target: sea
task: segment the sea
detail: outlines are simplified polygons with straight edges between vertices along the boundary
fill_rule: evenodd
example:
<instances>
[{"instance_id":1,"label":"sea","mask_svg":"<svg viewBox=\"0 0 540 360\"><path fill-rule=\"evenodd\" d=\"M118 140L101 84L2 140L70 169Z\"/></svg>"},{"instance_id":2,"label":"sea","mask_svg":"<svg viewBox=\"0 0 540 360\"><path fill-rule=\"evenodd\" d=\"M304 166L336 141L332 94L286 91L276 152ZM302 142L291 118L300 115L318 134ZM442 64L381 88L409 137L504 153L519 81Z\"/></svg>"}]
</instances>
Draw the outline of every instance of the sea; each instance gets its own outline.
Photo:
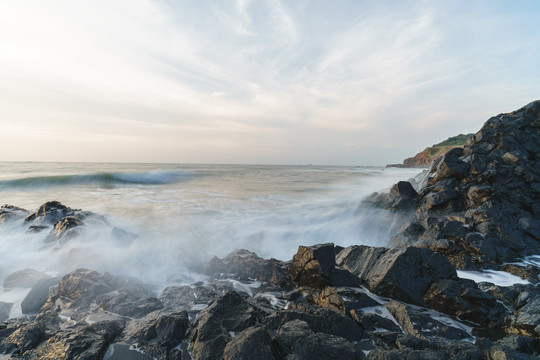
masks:
<instances>
[{"instance_id":1,"label":"sea","mask_svg":"<svg viewBox=\"0 0 540 360\"><path fill-rule=\"evenodd\" d=\"M302 166L85 163L2 162L0 166L0 204L14 205L33 212L44 202L55 200L71 208L91 211L106 218L109 225L87 224L81 235L60 245L51 246L45 242L48 232L28 233L23 221L0 224L0 280L16 271L28 268L59 276L81 267L139 279L159 290L171 284L191 284L201 277L199 267L214 256L222 258L236 249L247 249L264 258L290 260L300 246L330 242L342 246L361 244L385 247L403 223L403 219L384 210L370 208L362 204L362 200L374 192L386 191L398 181L414 178L422 170L360 166ZM130 242L120 241L112 235L111 227L117 227L132 235Z\"/></svg>"}]
</instances>

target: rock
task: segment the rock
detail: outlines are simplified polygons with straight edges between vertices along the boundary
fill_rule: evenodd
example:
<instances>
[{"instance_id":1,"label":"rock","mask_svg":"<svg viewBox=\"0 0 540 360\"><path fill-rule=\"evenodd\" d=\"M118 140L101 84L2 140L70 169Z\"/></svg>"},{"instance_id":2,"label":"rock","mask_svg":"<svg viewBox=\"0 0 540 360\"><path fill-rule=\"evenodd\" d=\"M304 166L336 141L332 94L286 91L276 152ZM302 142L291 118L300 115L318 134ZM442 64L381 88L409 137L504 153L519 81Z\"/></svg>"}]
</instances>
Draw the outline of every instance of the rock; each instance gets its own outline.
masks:
<instances>
[{"instance_id":1,"label":"rock","mask_svg":"<svg viewBox=\"0 0 540 360\"><path fill-rule=\"evenodd\" d=\"M317 333L323 333L345 338L350 341L358 341L362 339L364 334L358 323L344 314L332 310L321 308L312 307L310 308L304 308L303 311L293 310L283 310L262 319L262 323L266 328L277 331L284 324L293 320L301 320L307 323L312 330Z\"/></svg>"},{"instance_id":2,"label":"rock","mask_svg":"<svg viewBox=\"0 0 540 360\"><path fill-rule=\"evenodd\" d=\"M56 223L48 236L45 241L47 242L60 241L66 241L75 237L80 234L80 227L84 225L82 221L77 218L73 216L64 217Z\"/></svg>"},{"instance_id":3,"label":"rock","mask_svg":"<svg viewBox=\"0 0 540 360\"><path fill-rule=\"evenodd\" d=\"M210 286L203 286L172 286L168 287L160 294L159 299L162 304L167 308L176 311L200 311L213 301L219 297L220 293Z\"/></svg>"},{"instance_id":4,"label":"rock","mask_svg":"<svg viewBox=\"0 0 540 360\"><path fill-rule=\"evenodd\" d=\"M364 358L363 354L355 347L354 343L350 342L343 338L323 333L314 333L305 321L297 320L293 320L286 323L281 327L277 336L276 340L281 356L288 359L339 360L351 359L352 360Z\"/></svg>"},{"instance_id":5,"label":"rock","mask_svg":"<svg viewBox=\"0 0 540 360\"><path fill-rule=\"evenodd\" d=\"M288 273L288 266L284 263L275 259L266 260L259 257L254 253L244 249L234 251L222 259L214 257L202 272L211 275L215 273L227 273L234 274L245 280L254 278L258 280L274 284L281 287L287 287L290 283L290 279Z\"/></svg>"},{"instance_id":6,"label":"rock","mask_svg":"<svg viewBox=\"0 0 540 360\"><path fill-rule=\"evenodd\" d=\"M187 312L168 313L160 311L156 311L147 315L143 318L131 322L127 327L123 337L125 342L131 344L137 344L137 347L152 357L161 358L168 358L174 348L185 338L189 325L188 315Z\"/></svg>"},{"instance_id":7,"label":"rock","mask_svg":"<svg viewBox=\"0 0 540 360\"><path fill-rule=\"evenodd\" d=\"M0 207L0 224L2 224L14 221L25 218L30 213L26 210L15 206L5 204Z\"/></svg>"},{"instance_id":8,"label":"rock","mask_svg":"<svg viewBox=\"0 0 540 360\"><path fill-rule=\"evenodd\" d=\"M513 263L526 256L540 253L540 224L534 223L540 216L540 172L540 159L537 155L540 148L540 101L535 101L516 111L491 117L484 125L465 145L463 149L452 149L442 159L435 161L429 171L427 183L420 181L411 223L421 224L425 230L421 236L407 233L408 229L401 229L393 240L397 246L421 246L440 252L459 268L473 269L483 267L499 269L501 263ZM430 218L442 221L448 216L464 218L463 228L456 231L450 230L443 235L438 233ZM391 194L378 194L373 197L387 200L372 203L386 208L393 200ZM468 234L481 233L482 239Z\"/></svg>"},{"instance_id":9,"label":"rock","mask_svg":"<svg viewBox=\"0 0 540 360\"><path fill-rule=\"evenodd\" d=\"M262 326L255 326L244 330L235 336L233 338L226 346L224 350L223 357L224 360L249 360L253 359L268 360L274 360L278 358L274 355L275 350L273 349L272 338L268 332Z\"/></svg>"},{"instance_id":10,"label":"rock","mask_svg":"<svg viewBox=\"0 0 540 360\"><path fill-rule=\"evenodd\" d=\"M502 157L503 162L510 165L515 164L519 161L519 158L511 153L507 152Z\"/></svg>"},{"instance_id":11,"label":"rock","mask_svg":"<svg viewBox=\"0 0 540 360\"><path fill-rule=\"evenodd\" d=\"M430 286L424 297L424 301L432 308L436 310L447 314L454 315L461 319L471 321L482 326L474 330L488 336L498 337L502 336L504 321L508 313L504 306L497 302L495 298L479 289L473 281L462 279L457 280L449 279L442 279Z\"/></svg>"},{"instance_id":12,"label":"rock","mask_svg":"<svg viewBox=\"0 0 540 360\"><path fill-rule=\"evenodd\" d=\"M446 325L430 316L430 315L420 310L409 305L400 303L395 301L391 301L383 306L385 306L407 334L422 338L433 337L443 337L452 340L458 340L471 338L471 336L466 332L458 328Z\"/></svg>"},{"instance_id":13,"label":"rock","mask_svg":"<svg viewBox=\"0 0 540 360\"><path fill-rule=\"evenodd\" d=\"M312 296L312 301L315 305L345 313L345 303L344 301L334 288L330 287L325 287L321 292L316 295Z\"/></svg>"},{"instance_id":14,"label":"rock","mask_svg":"<svg viewBox=\"0 0 540 360\"><path fill-rule=\"evenodd\" d=\"M191 339L193 358L199 360L213 359L222 358L224 350L227 344L232 338L230 332L240 332L249 327L255 326L261 317L268 315L261 309L249 303L243 299L241 295L233 291L229 291L217 299L206 309L202 310L199 317L192 326Z\"/></svg>"},{"instance_id":15,"label":"rock","mask_svg":"<svg viewBox=\"0 0 540 360\"><path fill-rule=\"evenodd\" d=\"M424 301L422 298L429 286L440 279L456 279L457 275L455 269L444 256L430 250L412 247L395 249L391 249L361 246L352 246L341 251L336 258L338 265L359 277L369 290L377 294L412 303L423 305Z\"/></svg>"},{"instance_id":16,"label":"rock","mask_svg":"<svg viewBox=\"0 0 540 360\"><path fill-rule=\"evenodd\" d=\"M294 255L293 260L290 266L290 273L292 281L299 286L305 286L313 288L323 288L330 285L331 270L335 267L335 250L333 244L328 243L308 247L304 246L300 246L297 253Z\"/></svg>"},{"instance_id":17,"label":"rock","mask_svg":"<svg viewBox=\"0 0 540 360\"><path fill-rule=\"evenodd\" d=\"M512 325L513 329L520 334L533 337L540 338L540 296L533 296L526 300L526 304L521 307L517 313L514 321Z\"/></svg>"},{"instance_id":18,"label":"rock","mask_svg":"<svg viewBox=\"0 0 540 360\"><path fill-rule=\"evenodd\" d=\"M107 273L102 274L86 269L78 269L66 275L60 280L57 294L48 298L49 309L59 309L73 314L74 320L78 321L84 319L93 312L100 310L124 316L140 318L151 312L161 309L163 306L159 300L151 295L142 285L130 280L125 280ZM55 305L57 298L61 300L60 306Z\"/></svg>"},{"instance_id":19,"label":"rock","mask_svg":"<svg viewBox=\"0 0 540 360\"><path fill-rule=\"evenodd\" d=\"M36 211L36 212L28 216L25 220L26 222L31 223L35 225L54 225L64 217L66 216L70 216L74 214L74 210L64 205L57 201L50 201L40 206Z\"/></svg>"},{"instance_id":20,"label":"rock","mask_svg":"<svg viewBox=\"0 0 540 360\"><path fill-rule=\"evenodd\" d=\"M36 323L31 323L22 326L13 331L8 337L4 339L0 345L0 352L7 353L15 352L22 355L27 351L32 349L47 338L47 335L41 326Z\"/></svg>"},{"instance_id":21,"label":"rock","mask_svg":"<svg viewBox=\"0 0 540 360\"><path fill-rule=\"evenodd\" d=\"M44 359L67 360L72 359L85 360L102 359L110 345L123 329L123 322L113 321L106 321L79 327L58 333L34 350L30 351L30 358Z\"/></svg>"},{"instance_id":22,"label":"rock","mask_svg":"<svg viewBox=\"0 0 540 360\"><path fill-rule=\"evenodd\" d=\"M2 322L8 319L9 317L10 311L12 307L13 304L11 303L1 302L0 300L0 322Z\"/></svg>"},{"instance_id":23,"label":"rock","mask_svg":"<svg viewBox=\"0 0 540 360\"><path fill-rule=\"evenodd\" d=\"M3 284L3 288L30 288L35 285L39 281L49 277L45 273L32 269L27 268L22 270L17 271L9 275L4 279Z\"/></svg>"},{"instance_id":24,"label":"rock","mask_svg":"<svg viewBox=\"0 0 540 360\"><path fill-rule=\"evenodd\" d=\"M27 295L21 303L21 309L23 314L28 314L37 313L44 304L49 296L49 291L51 287L59 283L60 278L48 278L40 280L35 284Z\"/></svg>"}]
</instances>

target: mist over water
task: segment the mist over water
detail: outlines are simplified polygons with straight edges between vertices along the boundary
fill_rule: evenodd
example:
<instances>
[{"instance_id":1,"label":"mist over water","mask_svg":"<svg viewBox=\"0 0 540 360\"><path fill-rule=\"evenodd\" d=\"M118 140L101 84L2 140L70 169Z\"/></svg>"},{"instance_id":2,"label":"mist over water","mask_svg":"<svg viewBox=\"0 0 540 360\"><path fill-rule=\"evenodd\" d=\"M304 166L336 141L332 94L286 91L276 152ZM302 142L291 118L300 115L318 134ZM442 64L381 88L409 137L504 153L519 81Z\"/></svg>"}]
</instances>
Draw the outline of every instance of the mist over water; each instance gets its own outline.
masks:
<instances>
[{"instance_id":1,"label":"mist over water","mask_svg":"<svg viewBox=\"0 0 540 360\"><path fill-rule=\"evenodd\" d=\"M60 275L79 267L136 277L160 289L173 283L191 283L201 277L193 269L213 256L222 257L237 249L244 248L255 252L263 258L291 259L298 246L329 242L344 246L356 244L384 246L404 220L381 210L360 207L361 200L373 192L387 189L399 180L406 180L419 173L416 169L388 169L369 167L279 166L140 164L21 163L2 163L0 174L0 202L22 207L32 212L45 201L56 200L69 207L92 211L105 216L111 224L138 236L131 242L120 241L112 236L109 226L89 222L80 236L58 246L43 246L48 231L29 235L21 222L0 224L0 251L3 255L0 271L1 279L14 271L29 268Z\"/></svg>"}]
</instances>

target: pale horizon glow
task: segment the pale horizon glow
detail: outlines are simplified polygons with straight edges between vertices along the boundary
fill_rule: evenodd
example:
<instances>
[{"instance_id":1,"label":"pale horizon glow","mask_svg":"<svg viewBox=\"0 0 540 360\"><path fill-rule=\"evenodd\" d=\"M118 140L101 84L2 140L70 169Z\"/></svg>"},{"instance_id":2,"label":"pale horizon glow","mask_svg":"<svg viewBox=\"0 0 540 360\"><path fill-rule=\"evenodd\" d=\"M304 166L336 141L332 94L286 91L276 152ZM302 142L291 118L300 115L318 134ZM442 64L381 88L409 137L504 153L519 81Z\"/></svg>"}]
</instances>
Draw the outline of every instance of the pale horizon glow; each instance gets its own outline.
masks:
<instances>
[{"instance_id":1,"label":"pale horizon glow","mask_svg":"<svg viewBox=\"0 0 540 360\"><path fill-rule=\"evenodd\" d=\"M0 140L3 146L0 161L41 161L289 164L374 165L397 163L432 144L461 133L476 132L490 116L515 110L540 97L540 3L528 1L388 1L372 2L352 0L324 1L244 0L195 2L166 0L48 0L6 0L0 13Z\"/></svg>"}]
</instances>

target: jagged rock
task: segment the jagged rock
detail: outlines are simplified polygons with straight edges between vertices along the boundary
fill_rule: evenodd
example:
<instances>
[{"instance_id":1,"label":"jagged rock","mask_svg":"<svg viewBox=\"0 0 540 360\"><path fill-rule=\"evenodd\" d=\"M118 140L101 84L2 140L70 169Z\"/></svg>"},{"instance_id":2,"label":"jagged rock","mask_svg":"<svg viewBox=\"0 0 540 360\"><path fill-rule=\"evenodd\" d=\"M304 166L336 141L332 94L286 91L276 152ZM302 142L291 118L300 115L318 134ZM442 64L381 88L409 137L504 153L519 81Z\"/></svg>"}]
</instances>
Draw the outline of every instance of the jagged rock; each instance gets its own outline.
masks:
<instances>
[{"instance_id":1,"label":"jagged rock","mask_svg":"<svg viewBox=\"0 0 540 360\"><path fill-rule=\"evenodd\" d=\"M233 338L226 346L224 350L223 357L224 360L249 360L253 359L264 360L274 360L279 359L273 354L277 351L273 349L273 340L267 330L260 326L255 326L244 330L235 336Z\"/></svg>"},{"instance_id":2,"label":"jagged rock","mask_svg":"<svg viewBox=\"0 0 540 360\"><path fill-rule=\"evenodd\" d=\"M390 359L394 360L405 359L423 359L427 360L442 359L459 359L484 360L482 349L469 342L463 341L454 341L443 338L435 337L427 339L423 339L406 334L398 334L388 339L390 344L395 349L384 349L380 348L376 349L369 354L365 359Z\"/></svg>"},{"instance_id":3,"label":"jagged rock","mask_svg":"<svg viewBox=\"0 0 540 360\"><path fill-rule=\"evenodd\" d=\"M352 319L342 313L323 308L309 307L302 310L304 311L292 310L283 310L262 319L262 322L268 329L277 330L284 324L293 320L300 320L305 321L314 332L319 333L324 333L337 336L342 337L350 341L359 341L364 335L362 330L358 324Z\"/></svg>"},{"instance_id":4,"label":"jagged rock","mask_svg":"<svg viewBox=\"0 0 540 360\"><path fill-rule=\"evenodd\" d=\"M458 340L470 338L468 333L458 328L446 325L418 309L406 304L401 303L394 301L392 301L384 305L385 306L407 334L422 338L433 337L441 337L453 340Z\"/></svg>"},{"instance_id":5,"label":"jagged rock","mask_svg":"<svg viewBox=\"0 0 540 360\"><path fill-rule=\"evenodd\" d=\"M211 275L215 273L228 273L237 275L245 279L249 278L276 284L277 286L284 287L290 285L290 279L288 273L288 266L284 263L275 259L266 260L259 257L254 253L243 249L234 251L222 259L215 257L211 260L203 270L204 273Z\"/></svg>"},{"instance_id":6,"label":"jagged rock","mask_svg":"<svg viewBox=\"0 0 540 360\"><path fill-rule=\"evenodd\" d=\"M193 359L198 360L213 359L222 358L224 350L227 344L232 338L230 332L240 332L249 327L256 325L261 318L267 315L262 309L251 304L243 299L241 295L233 291L229 291L217 299L207 308L201 311L199 318L192 325L191 339Z\"/></svg>"},{"instance_id":7,"label":"jagged rock","mask_svg":"<svg viewBox=\"0 0 540 360\"><path fill-rule=\"evenodd\" d=\"M3 288L30 288L35 285L39 281L49 277L44 273L33 269L28 268L21 270L17 271L9 275L4 279L3 284Z\"/></svg>"},{"instance_id":8,"label":"jagged rock","mask_svg":"<svg viewBox=\"0 0 540 360\"><path fill-rule=\"evenodd\" d=\"M323 333L317 333L313 332L305 321L299 320L293 320L284 324L280 329L276 339L281 356L288 359L338 360L343 360L348 359L355 360L364 358L363 353L355 347L354 343L350 342L343 338Z\"/></svg>"},{"instance_id":9,"label":"jagged rock","mask_svg":"<svg viewBox=\"0 0 540 360\"><path fill-rule=\"evenodd\" d=\"M0 353L9 353L14 352L18 354L23 354L27 351L32 349L47 338L47 335L44 330L39 324L34 322L34 323L25 324L19 327L0 343Z\"/></svg>"},{"instance_id":10,"label":"jagged rock","mask_svg":"<svg viewBox=\"0 0 540 360\"><path fill-rule=\"evenodd\" d=\"M315 288L323 288L330 285L330 278L331 272L335 265L335 253L334 244L322 244L308 247L304 246L300 246L297 253L294 255L293 260L290 266L290 273L292 281L297 285Z\"/></svg>"},{"instance_id":11,"label":"jagged rock","mask_svg":"<svg viewBox=\"0 0 540 360\"><path fill-rule=\"evenodd\" d=\"M64 205L57 201L50 201L42 205L32 214L26 217L25 221L32 224L37 225L54 225L64 217L66 216L70 216L74 214L74 210Z\"/></svg>"},{"instance_id":12,"label":"jagged rock","mask_svg":"<svg viewBox=\"0 0 540 360\"><path fill-rule=\"evenodd\" d=\"M38 281L33 287L21 303L21 309L23 314L37 313L47 300L49 296L49 291L51 287L57 285L59 282L60 278L47 278Z\"/></svg>"},{"instance_id":13,"label":"jagged rock","mask_svg":"<svg viewBox=\"0 0 540 360\"><path fill-rule=\"evenodd\" d=\"M333 310L339 311L341 312L345 312L345 303L341 296L337 292L334 288L330 287L325 287L321 292L317 294L312 297L312 301L315 305Z\"/></svg>"},{"instance_id":14,"label":"jagged rock","mask_svg":"<svg viewBox=\"0 0 540 360\"><path fill-rule=\"evenodd\" d=\"M479 289L473 281L464 279L455 280L453 279L443 279L431 285L424 296L424 300L431 308L444 313L458 316L458 318L471 321L482 326L474 330L478 332L487 332L486 334L493 336L501 336L503 333L504 320L508 313L504 306L497 302L495 298Z\"/></svg>"},{"instance_id":15,"label":"jagged rock","mask_svg":"<svg viewBox=\"0 0 540 360\"><path fill-rule=\"evenodd\" d=\"M540 215L540 156L540 101L535 101L516 111L491 117L462 149L453 149L432 165L428 175L428 181L422 184L418 190L416 211L411 222L425 226L421 235L402 228L394 239L395 245L409 245L426 247L442 253L458 268L474 269L481 267L499 268L501 263L513 262L525 256L540 253L540 225L536 222ZM458 216L464 220L462 229L449 230L444 234L435 228L435 222L429 219L442 221L446 218ZM401 198L395 191L388 194L377 194L372 197L386 200L372 203L386 208Z\"/></svg>"},{"instance_id":16,"label":"jagged rock","mask_svg":"<svg viewBox=\"0 0 540 360\"><path fill-rule=\"evenodd\" d=\"M166 308L177 311L181 310L188 311L199 311L201 310L221 295L211 286L169 286L160 294L159 299Z\"/></svg>"},{"instance_id":17,"label":"jagged rock","mask_svg":"<svg viewBox=\"0 0 540 360\"><path fill-rule=\"evenodd\" d=\"M123 337L125 342L131 344L137 344L137 347L152 357L163 358L168 358L174 348L186 337L186 333L189 326L188 314L186 312L170 313L158 311L148 314L148 315L129 324L126 329Z\"/></svg>"},{"instance_id":18,"label":"jagged rock","mask_svg":"<svg viewBox=\"0 0 540 360\"><path fill-rule=\"evenodd\" d=\"M55 313L59 310L73 312L74 320L82 320L92 312L99 309L123 316L136 317L142 317L151 312L162 308L163 306L159 300L155 298L141 285L132 281L122 279L107 273L102 274L86 269L78 269L66 275L60 280L57 293L49 297L45 305ZM54 305L61 299L61 306Z\"/></svg>"},{"instance_id":19,"label":"jagged rock","mask_svg":"<svg viewBox=\"0 0 540 360\"><path fill-rule=\"evenodd\" d=\"M520 308L516 315L515 320L512 325L513 329L517 330L519 334L540 338L540 296L533 296L526 300L526 304L520 307Z\"/></svg>"},{"instance_id":20,"label":"jagged rock","mask_svg":"<svg viewBox=\"0 0 540 360\"><path fill-rule=\"evenodd\" d=\"M410 247L406 248L392 249L361 246L354 246L343 249L336 257L337 264L360 278L370 291L395 299L422 305L424 304L423 296L430 285L440 279L456 279L457 275L455 269L444 256L426 249Z\"/></svg>"},{"instance_id":21,"label":"jagged rock","mask_svg":"<svg viewBox=\"0 0 540 360\"><path fill-rule=\"evenodd\" d=\"M0 207L0 224L6 223L18 220L27 217L29 213L27 210L14 206L5 204Z\"/></svg>"},{"instance_id":22,"label":"jagged rock","mask_svg":"<svg viewBox=\"0 0 540 360\"><path fill-rule=\"evenodd\" d=\"M60 241L65 241L70 239L80 234L80 227L84 225L83 222L73 215L64 217L56 223L45 241L47 242Z\"/></svg>"},{"instance_id":23,"label":"jagged rock","mask_svg":"<svg viewBox=\"0 0 540 360\"><path fill-rule=\"evenodd\" d=\"M105 321L93 324L81 326L74 329L60 332L56 334L36 349L31 351L26 355L30 358L44 359L67 360L73 359L82 360L87 360L102 359L106 352L109 346L120 333L123 327L123 323L118 321Z\"/></svg>"}]
</instances>

